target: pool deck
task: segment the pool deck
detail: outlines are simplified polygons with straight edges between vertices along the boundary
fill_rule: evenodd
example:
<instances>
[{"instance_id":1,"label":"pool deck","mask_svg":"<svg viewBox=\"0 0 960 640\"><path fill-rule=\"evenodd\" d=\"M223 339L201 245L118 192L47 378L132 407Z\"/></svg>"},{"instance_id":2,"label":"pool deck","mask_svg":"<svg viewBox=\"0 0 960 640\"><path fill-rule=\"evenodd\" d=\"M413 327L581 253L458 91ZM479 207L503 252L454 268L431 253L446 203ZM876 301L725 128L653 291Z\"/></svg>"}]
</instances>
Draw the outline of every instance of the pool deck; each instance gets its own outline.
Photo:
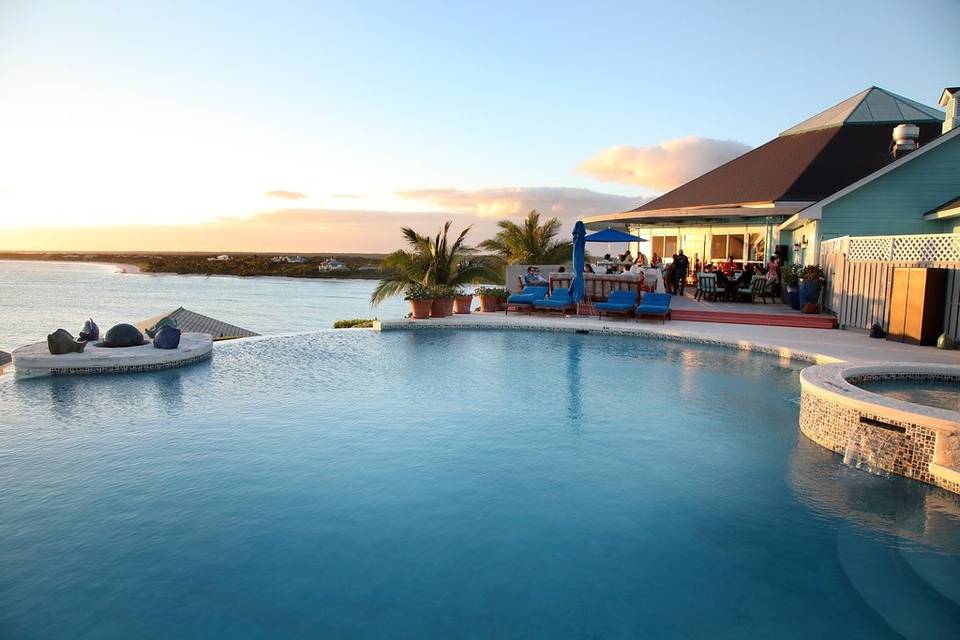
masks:
<instances>
[{"instance_id":1,"label":"pool deck","mask_svg":"<svg viewBox=\"0 0 960 640\"><path fill-rule=\"evenodd\" d=\"M866 332L851 330L832 330L674 320L662 323L652 318L636 322L632 319L599 319L595 317L579 317L541 316L498 312L494 313L475 313L423 320L401 319L374 322L374 330L463 329L577 331L639 336L677 341L724 345L746 350L770 353L786 358L822 364L842 362L909 362L951 364L960 366L960 350L946 351L869 338Z\"/></svg>"}]
</instances>

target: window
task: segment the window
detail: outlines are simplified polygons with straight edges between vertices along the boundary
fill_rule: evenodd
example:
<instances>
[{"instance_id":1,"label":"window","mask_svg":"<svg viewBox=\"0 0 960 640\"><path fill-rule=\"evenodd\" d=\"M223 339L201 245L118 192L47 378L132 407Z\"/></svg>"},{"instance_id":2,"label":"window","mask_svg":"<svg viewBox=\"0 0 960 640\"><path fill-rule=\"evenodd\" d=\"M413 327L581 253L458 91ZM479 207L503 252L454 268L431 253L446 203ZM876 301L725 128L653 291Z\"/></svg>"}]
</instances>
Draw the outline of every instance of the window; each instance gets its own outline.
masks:
<instances>
[{"instance_id":1,"label":"window","mask_svg":"<svg viewBox=\"0 0 960 640\"><path fill-rule=\"evenodd\" d=\"M728 235L728 245L727 254L733 256L735 260L742 260L744 253L744 240L743 235L737 234L737 235Z\"/></svg>"},{"instance_id":2,"label":"window","mask_svg":"<svg viewBox=\"0 0 960 640\"><path fill-rule=\"evenodd\" d=\"M654 252L662 258L669 259L677 250L677 235L671 236L654 236L651 240L651 258Z\"/></svg>"},{"instance_id":3,"label":"window","mask_svg":"<svg viewBox=\"0 0 960 640\"><path fill-rule=\"evenodd\" d=\"M715 260L724 260L729 255L726 250L727 246L727 236L714 234L712 237L711 248L711 258Z\"/></svg>"},{"instance_id":4,"label":"window","mask_svg":"<svg viewBox=\"0 0 960 640\"><path fill-rule=\"evenodd\" d=\"M725 260L728 256L732 256L734 260L739 261L743 260L744 254L744 239L743 234L715 234L712 236L711 249L711 258L714 260Z\"/></svg>"}]
</instances>

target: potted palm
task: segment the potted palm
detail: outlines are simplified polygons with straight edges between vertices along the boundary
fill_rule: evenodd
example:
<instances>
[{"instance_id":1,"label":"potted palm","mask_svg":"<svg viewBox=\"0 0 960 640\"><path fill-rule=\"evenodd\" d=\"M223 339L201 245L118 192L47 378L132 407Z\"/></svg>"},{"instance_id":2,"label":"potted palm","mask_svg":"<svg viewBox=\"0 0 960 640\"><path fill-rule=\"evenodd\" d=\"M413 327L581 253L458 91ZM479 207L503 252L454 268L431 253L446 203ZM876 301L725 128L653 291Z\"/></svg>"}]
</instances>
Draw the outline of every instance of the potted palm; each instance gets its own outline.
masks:
<instances>
[{"instance_id":1,"label":"potted palm","mask_svg":"<svg viewBox=\"0 0 960 640\"><path fill-rule=\"evenodd\" d=\"M782 278L782 282L784 286L786 300L792 309L797 310L801 309L799 290L799 282L802 265L792 264L787 266L783 269Z\"/></svg>"},{"instance_id":2,"label":"potted palm","mask_svg":"<svg viewBox=\"0 0 960 640\"><path fill-rule=\"evenodd\" d=\"M818 304L825 279L823 269L818 265L807 265L803 269L800 275L799 288L799 300L801 307L808 304Z\"/></svg>"},{"instance_id":3,"label":"potted palm","mask_svg":"<svg viewBox=\"0 0 960 640\"><path fill-rule=\"evenodd\" d=\"M454 300L454 308L453 310L455 314L469 314L471 311L471 307L474 294L466 292L461 289L458 289L457 294Z\"/></svg>"},{"instance_id":4,"label":"potted palm","mask_svg":"<svg viewBox=\"0 0 960 640\"><path fill-rule=\"evenodd\" d=\"M433 302L431 310L431 317L445 317L452 314L454 302L457 292L456 288L448 285L436 285L431 288L433 295Z\"/></svg>"},{"instance_id":5,"label":"potted palm","mask_svg":"<svg viewBox=\"0 0 960 640\"><path fill-rule=\"evenodd\" d=\"M408 291L414 286L428 288L440 286L447 287L437 292L431 291L429 296L417 290L417 295L432 299L440 297L443 301L437 309L438 314L445 309L447 315L452 312L453 300L457 292L456 288L462 285L491 281L497 277L486 257L477 255L477 250L466 245L465 240L470 228L466 228L454 238L449 237L450 222L446 222L439 232L433 237L421 235L411 228L403 228L402 233L408 247L394 252L386 256L380 264L381 278L371 295L371 304L376 305L388 298Z\"/></svg>"},{"instance_id":6,"label":"potted palm","mask_svg":"<svg viewBox=\"0 0 960 640\"><path fill-rule=\"evenodd\" d=\"M413 319L425 319L430 317L433 303L433 293L431 289L419 284L411 284L406 288L405 300L410 302L411 312Z\"/></svg>"},{"instance_id":7,"label":"potted palm","mask_svg":"<svg viewBox=\"0 0 960 640\"><path fill-rule=\"evenodd\" d=\"M497 312L501 300L505 302L508 296L507 289L500 287L478 287L475 291L475 295L479 297L480 301L480 308L481 312Z\"/></svg>"}]
</instances>

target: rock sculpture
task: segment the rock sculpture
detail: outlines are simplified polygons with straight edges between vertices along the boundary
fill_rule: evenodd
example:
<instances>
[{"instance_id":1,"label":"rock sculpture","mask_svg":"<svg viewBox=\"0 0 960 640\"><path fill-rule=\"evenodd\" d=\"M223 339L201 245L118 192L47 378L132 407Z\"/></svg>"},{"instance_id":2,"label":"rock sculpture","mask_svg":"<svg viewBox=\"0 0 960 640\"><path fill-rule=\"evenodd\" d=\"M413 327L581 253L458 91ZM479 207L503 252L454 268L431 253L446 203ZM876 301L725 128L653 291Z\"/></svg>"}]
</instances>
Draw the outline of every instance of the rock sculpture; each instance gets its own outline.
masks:
<instances>
[{"instance_id":1,"label":"rock sculpture","mask_svg":"<svg viewBox=\"0 0 960 640\"><path fill-rule=\"evenodd\" d=\"M159 349L176 349L179 345L181 335L181 331L173 325L164 325L157 330L154 337L153 346Z\"/></svg>"},{"instance_id":2,"label":"rock sculpture","mask_svg":"<svg viewBox=\"0 0 960 640\"><path fill-rule=\"evenodd\" d=\"M135 326L125 323L121 323L112 327L106 332L104 340L96 345L100 347L120 348L142 345L146 343L141 332Z\"/></svg>"},{"instance_id":3,"label":"rock sculpture","mask_svg":"<svg viewBox=\"0 0 960 640\"><path fill-rule=\"evenodd\" d=\"M77 341L69 332L61 328L47 336L48 351L53 355L61 355L71 353L78 353L83 352L87 343L84 341Z\"/></svg>"},{"instance_id":4,"label":"rock sculpture","mask_svg":"<svg viewBox=\"0 0 960 640\"><path fill-rule=\"evenodd\" d=\"M171 326L175 328L178 326L176 320L170 317L163 317L150 328L146 329L147 337L154 338L160 329L165 326Z\"/></svg>"},{"instance_id":5,"label":"rock sculpture","mask_svg":"<svg viewBox=\"0 0 960 640\"><path fill-rule=\"evenodd\" d=\"M99 326L91 319L87 320L79 334L79 340L84 341L95 341L99 339Z\"/></svg>"}]
</instances>

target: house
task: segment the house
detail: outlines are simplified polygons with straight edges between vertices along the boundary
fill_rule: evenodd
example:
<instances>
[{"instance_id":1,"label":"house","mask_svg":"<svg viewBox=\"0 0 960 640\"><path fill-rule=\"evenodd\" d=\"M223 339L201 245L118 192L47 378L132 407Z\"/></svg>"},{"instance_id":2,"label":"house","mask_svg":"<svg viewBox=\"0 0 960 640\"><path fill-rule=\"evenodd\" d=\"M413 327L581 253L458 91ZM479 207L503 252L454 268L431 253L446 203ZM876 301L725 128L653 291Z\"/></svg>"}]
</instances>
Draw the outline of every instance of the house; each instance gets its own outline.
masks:
<instances>
[{"instance_id":1,"label":"house","mask_svg":"<svg viewBox=\"0 0 960 640\"><path fill-rule=\"evenodd\" d=\"M279 263L302 264L309 262L307 258L297 255L299 256L275 256L271 258L271 263Z\"/></svg>"},{"instance_id":2,"label":"house","mask_svg":"<svg viewBox=\"0 0 960 640\"><path fill-rule=\"evenodd\" d=\"M208 256L207 261L228 261L231 259L229 255L225 254L224 254L214 257L209 257Z\"/></svg>"},{"instance_id":3,"label":"house","mask_svg":"<svg viewBox=\"0 0 960 640\"><path fill-rule=\"evenodd\" d=\"M944 133L927 144L908 152L885 166L823 199L803 209L780 225L781 237L789 242L797 260L806 263L819 261L819 245L822 241L844 236L890 236L940 234L960 234L960 126L951 129L955 121L947 119L944 124Z\"/></svg>"},{"instance_id":4,"label":"house","mask_svg":"<svg viewBox=\"0 0 960 640\"><path fill-rule=\"evenodd\" d=\"M329 258L320 263L317 269L321 272L331 272L346 271L349 269L347 265L333 258Z\"/></svg>"},{"instance_id":5,"label":"house","mask_svg":"<svg viewBox=\"0 0 960 640\"><path fill-rule=\"evenodd\" d=\"M618 226L651 241L631 250L668 257L682 248L691 260L718 261L732 255L735 260L760 262L775 251L790 259L813 262L821 230L814 225L799 224L796 215L894 162L900 146L893 144L895 126L914 125L905 132L911 139L902 141L904 149L910 142L922 148L941 135L945 115L941 111L877 87L871 87L780 133L776 138L695 179L631 211L587 217L584 221L591 228ZM793 256L794 236L799 238L800 254ZM839 228L829 232L844 235Z\"/></svg>"}]
</instances>

